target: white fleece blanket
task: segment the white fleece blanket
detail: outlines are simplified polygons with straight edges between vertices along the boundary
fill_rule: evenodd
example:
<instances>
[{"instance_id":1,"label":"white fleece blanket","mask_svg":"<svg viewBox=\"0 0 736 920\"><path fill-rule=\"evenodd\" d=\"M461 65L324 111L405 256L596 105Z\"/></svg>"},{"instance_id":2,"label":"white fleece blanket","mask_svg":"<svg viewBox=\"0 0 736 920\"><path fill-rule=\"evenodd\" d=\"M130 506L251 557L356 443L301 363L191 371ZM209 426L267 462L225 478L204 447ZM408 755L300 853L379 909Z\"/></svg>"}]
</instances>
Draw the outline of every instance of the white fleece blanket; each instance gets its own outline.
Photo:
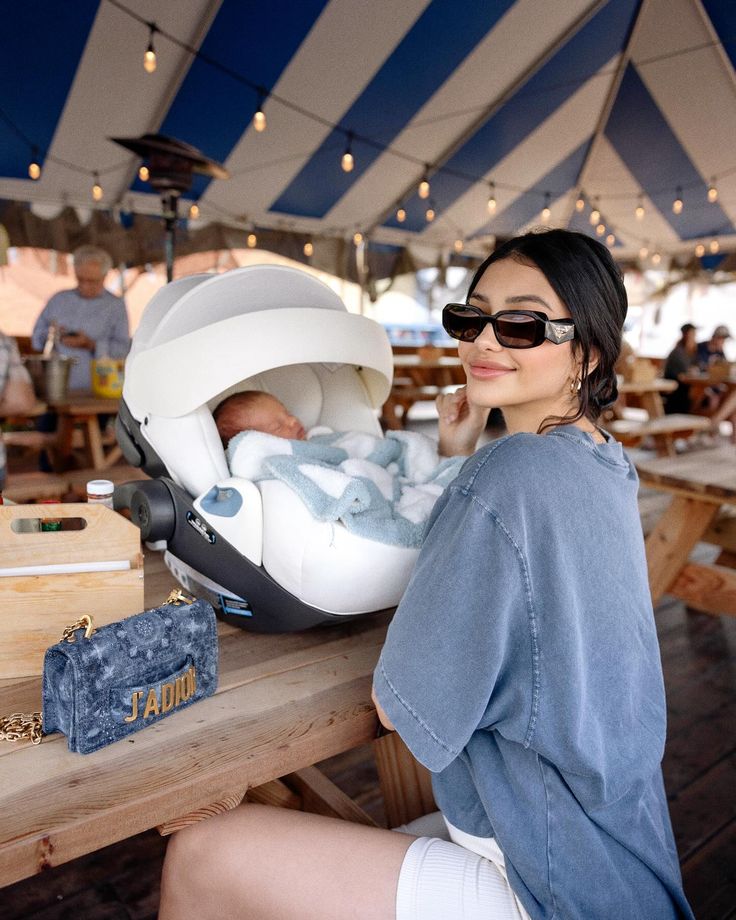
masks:
<instances>
[{"instance_id":1,"label":"white fleece blanket","mask_svg":"<svg viewBox=\"0 0 736 920\"><path fill-rule=\"evenodd\" d=\"M367 538L391 545L415 547L420 545L425 525L433 506L447 484L455 478L466 457L440 458L435 441L417 432L391 431L384 438L360 432L337 433L325 428L311 429L306 441L293 441L254 431L241 432L232 439L226 452L232 475L255 481L274 478L282 481L295 491L315 518L321 521L342 521L348 529Z\"/></svg>"}]
</instances>

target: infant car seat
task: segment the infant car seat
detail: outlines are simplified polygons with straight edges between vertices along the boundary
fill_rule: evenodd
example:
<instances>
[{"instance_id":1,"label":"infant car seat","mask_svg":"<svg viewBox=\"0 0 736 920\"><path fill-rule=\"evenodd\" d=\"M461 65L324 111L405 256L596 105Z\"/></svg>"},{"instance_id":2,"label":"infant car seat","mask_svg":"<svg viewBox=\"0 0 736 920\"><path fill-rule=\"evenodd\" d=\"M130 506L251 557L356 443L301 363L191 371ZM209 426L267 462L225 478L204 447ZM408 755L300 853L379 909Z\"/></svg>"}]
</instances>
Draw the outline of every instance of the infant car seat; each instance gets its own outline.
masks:
<instances>
[{"instance_id":1,"label":"infant car seat","mask_svg":"<svg viewBox=\"0 0 736 920\"><path fill-rule=\"evenodd\" d=\"M275 632L296 630L395 607L408 580L418 550L373 542L349 531L340 523L315 521L299 497L284 483L270 479L257 484L231 475L211 411L233 392L257 388L276 396L308 429L316 425L381 435L378 412L389 393L392 375L392 349L381 324L350 312L331 288L304 272L284 266L252 266L222 274L185 277L168 284L149 302L134 337L127 361L116 435L127 460L153 478L116 488L116 508L128 507L145 540L165 550L166 565L187 590L212 602L222 618L254 631Z\"/></svg>"}]
</instances>

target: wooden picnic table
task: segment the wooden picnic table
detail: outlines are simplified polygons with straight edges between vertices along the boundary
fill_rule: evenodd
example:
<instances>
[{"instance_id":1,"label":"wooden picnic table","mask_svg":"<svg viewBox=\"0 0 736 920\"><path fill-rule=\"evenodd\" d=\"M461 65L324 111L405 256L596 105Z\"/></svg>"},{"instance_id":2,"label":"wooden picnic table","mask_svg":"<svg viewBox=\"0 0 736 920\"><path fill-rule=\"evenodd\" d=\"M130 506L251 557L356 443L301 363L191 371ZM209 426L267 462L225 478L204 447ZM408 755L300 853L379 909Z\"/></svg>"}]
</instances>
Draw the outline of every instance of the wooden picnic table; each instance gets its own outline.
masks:
<instances>
[{"instance_id":1,"label":"wooden picnic table","mask_svg":"<svg viewBox=\"0 0 736 920\"><path fill-rule=\"evenodd\" d=\"M398 354L393 357L394 371L394 380L390 395L383 407L382 420L387 428L403 428L409 410L417 402L424 400L434 400L439 393L449 388L462 385L466 382L465 373L459 357L441 354L429 357L418 354Z\"/></svg>"},{"instance_id":2,"label":"wooden picnic table","mask_svg":"<svg viewBox=\"0 0 736 920\"><path fill-rule=\"evenodd\" d=\"M257 800L282 803L295 794L281 787L277 778L289 773L310 809L369 822L359 808L341 793L310 765L372 741L390 822L399 824L428 810L432 803L426 772L415 763L394 733L377 740L378 719L370 697L373 672L391 615L381 614L326 628L281 635L254 634L219 622L220 678L216 695L88 756L68 752L64 735L47 735L38 747L26 742L0 742L0 887L157 826L164 834L238 804L249 789ZM0 680L0 714L40 710L41 678ZM174 583L157 553L145 553L145 607L161 603Z\"/></svg>"},{"instance_id":3,"label":"wooden picnic table","mask_svg":"<svg viewBox=\"0 0 736 920\"><path fill-rule=\"evenodd\" d=\"M623 381L619 383L618 388L619 394L625 398L633 395L647 413L650 419L664 416L664 406L661 394L672 392L677 388L677 382L663 378L656 378L646 381Z\"/></svg>"},{"instance_id":4,"label":"wooden picnic table","mask_svg":"<svg viewBox=\"0 0 736 920\"><path fill-rule=\"evenodd\" d=\"M708 450L694 451L672 458L663 458L636 463L642 485L673 494L672 501L648 536L646 543L649 577L653 603L657 604L665 593L674 594L695 609L708 613L736 615L736 506L736 452L731 445ZM722 549L714 564L690 562L691 553L698 542L712 543Z\"/></svg>"}]
</instances>

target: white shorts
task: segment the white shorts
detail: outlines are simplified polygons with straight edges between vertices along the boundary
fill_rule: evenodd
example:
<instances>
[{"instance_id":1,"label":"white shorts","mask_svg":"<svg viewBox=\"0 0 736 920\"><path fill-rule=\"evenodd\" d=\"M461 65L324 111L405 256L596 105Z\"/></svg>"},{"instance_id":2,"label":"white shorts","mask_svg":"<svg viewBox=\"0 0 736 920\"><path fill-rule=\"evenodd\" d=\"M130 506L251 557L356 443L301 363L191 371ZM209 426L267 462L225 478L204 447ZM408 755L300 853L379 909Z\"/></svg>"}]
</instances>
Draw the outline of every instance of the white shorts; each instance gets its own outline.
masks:
<instances>
[{"instance_id":1,"label":"white shorts","mask_svg":"<svg viewBox=\"0 0 736 920\"><path fill-rule=\"evenodd\" d=\"M528 916L518 901L508 882L504 869L491 860L449 840L449 835L440 814L436 812L394 830L415 834L427 833L433 836L421 836L410 845L403 861L398 884L396 904L396 920L527 920Z\"/></svg>"}]
</instances>

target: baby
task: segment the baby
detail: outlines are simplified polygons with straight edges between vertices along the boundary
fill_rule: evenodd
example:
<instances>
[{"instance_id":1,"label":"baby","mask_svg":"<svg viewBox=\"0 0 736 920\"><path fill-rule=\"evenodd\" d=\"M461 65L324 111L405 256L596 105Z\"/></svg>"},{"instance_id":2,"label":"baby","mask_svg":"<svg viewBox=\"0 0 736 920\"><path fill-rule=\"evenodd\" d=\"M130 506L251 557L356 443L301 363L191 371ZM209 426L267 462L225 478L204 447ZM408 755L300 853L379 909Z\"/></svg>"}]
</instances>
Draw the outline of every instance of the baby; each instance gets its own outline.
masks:
<instances>
[{"instance_id":1,"label":"baby","mask_svg":"<svg viewBox=\"0 0 736 920\"><path fill-rule=\"evenodd\" d=\"M285 406L275 397L265 392L251 390L233 394L221 402L214 411L213 415L219 435L225 448L234 436L244 430L253 430L292 440L305 440L306 432L300 420L288 412Z\"/></svg>"}]
</instances>

